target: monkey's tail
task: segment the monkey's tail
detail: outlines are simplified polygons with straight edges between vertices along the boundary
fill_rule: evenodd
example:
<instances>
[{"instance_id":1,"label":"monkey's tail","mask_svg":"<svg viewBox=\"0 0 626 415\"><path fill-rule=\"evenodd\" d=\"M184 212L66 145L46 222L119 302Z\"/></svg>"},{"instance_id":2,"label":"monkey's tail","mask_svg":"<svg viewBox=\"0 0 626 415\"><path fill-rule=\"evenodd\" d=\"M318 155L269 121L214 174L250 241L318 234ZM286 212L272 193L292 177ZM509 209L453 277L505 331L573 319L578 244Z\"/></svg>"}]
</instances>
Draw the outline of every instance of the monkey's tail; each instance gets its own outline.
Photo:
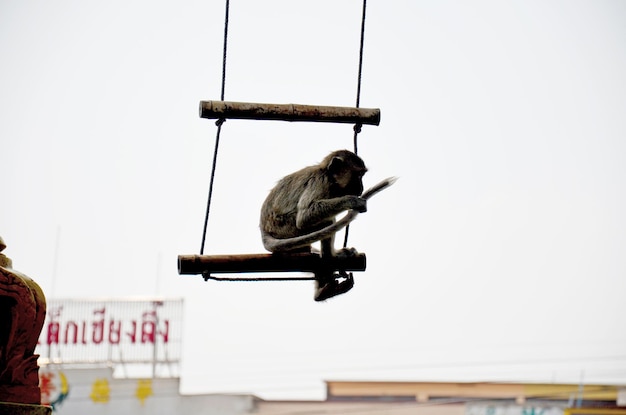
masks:
<instances>
[{"instance_id":1,"label":"monkey's tail","mask_svg":"<svg viewBox=\"0 0 626 415\"><path fill-rule=\"evenodd\" d=\"M325 238L337 232L346 226L356 218L359 212L355 210L349 210L345 216L336 222L322 229L303 235L297 237L282 239L278 239L265 234L261 235L264 248L271 252L279 252L287 250L292 250L309 246L313 243ZM383 180L363 193L361 197L367 200L376 194L392 185L398 179L395 177L390 177Z\"/></svg>"},{"instance_id":2,"label":"monkey's tail","mask_svg":"<svg viewBox=\"0 0 626 415\"><path fill-rule=\"evenodd\" d=\"M397 177L390 177L383 180L374 186L365 191L361 196L362 198L366 199L366 200L370 198L374 195L387 188L393 184L397 181Z\"/></svg>"}]
</instances>

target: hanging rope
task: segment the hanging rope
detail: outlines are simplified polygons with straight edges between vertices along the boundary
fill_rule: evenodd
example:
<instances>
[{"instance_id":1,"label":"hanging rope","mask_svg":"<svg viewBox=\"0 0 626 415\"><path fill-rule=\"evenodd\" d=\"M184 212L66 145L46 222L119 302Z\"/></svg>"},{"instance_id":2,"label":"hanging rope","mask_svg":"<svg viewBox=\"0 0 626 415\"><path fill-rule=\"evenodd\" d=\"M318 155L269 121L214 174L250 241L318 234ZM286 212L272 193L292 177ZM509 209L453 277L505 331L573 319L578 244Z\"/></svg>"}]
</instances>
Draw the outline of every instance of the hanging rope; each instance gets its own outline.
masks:
<instances>
[{"instance_id":1,"label":"hanging rope","mask_svg":"<svg viewBox=\"0 0 626 415\"><path fill-rule=\"evenodd\" d=\"M209 280L222 281L248 282L276 281L301 281L314 280L317 278L315 276L307 277L251 277L247 278L235 277L216 277L205 272L202 275L205 281Z\"/></svg>"},{"instance_id":2,"label":"hanging rope","mask_svg":"<svg viewBox=\"0 0 626 415\"><path fill-rule=\"evenodd\" d=\"M200 251L200 255L203 255L206 238L207 229L214 183L217 159L220 138L221 128L226 119L221 118L216 121L217 128L213 158L207 204ZM225 7L224 41L223 46L222 75L221 90L221 101L224 101L225 93L226 70L227 52L228 29L229 17L229 0L226 0Z\"/></svg>"},{"instance_id":3,"label":"hanging rope","mask_svg":"<svg viewBox=\"0 0 626 415\"><path fill-rule=\"evenodd\" d=\"M214 184L221 129L225 119L223 118L216 121L217 128L210 180L207 202L201 245L200 250L200 255L204 254L207 230ZM366 13L366 5L367 1L363 0L361 27L357 84L356 108L359 108L360 103L363 56ZM220 98L224 102L225 94L226 72L228 37L229 11L229 0L225 0L225 7L224 35L223 48L222 71L221 93ZM358 155L358 135L361 131L362 125L357 123L354 127L354 134L353 139L354 153ZM348 242L349 226L345 230L344 247L346 247Z\"/></svg>"},{"instance_id":4,"label":"hanging rope","mask_svg":"<svg viewBox=\"0 0 626 415\"><path fill-rule=\"evenodd\" d=\"M364 41L365 30L366 10L366 0L363 0L362 14L361 29L360 38L359 61L358 68L357 85L356 108L360 108L361 81L362 79L362 67L363 61ZM358 135L361 131L362 124L356 124L354 127L354 136L353 140L354 148L354 153L358 155Z\"/></svg>"},{"instance_id":5,"label":"hanging rope","mask_svg":"<svg viewBox=\"0 0 626 415\"><path fill-rule=\"evenodd\" d=\"M361 85L362 75L362 70L364 45L366 13L366 5L367 1L363 0L362 15L361 25L360 42L359 57L357 81L357 85L356 108L359 108L360 104ZM354 127L354 132L353 141L354 153L358 155L358 134L361 132L362 124L356 124ZM346 248L348 243L349 233L349 226L347 226L345 230L344 240L343 247Z\"/></svg>"}]
</instances>

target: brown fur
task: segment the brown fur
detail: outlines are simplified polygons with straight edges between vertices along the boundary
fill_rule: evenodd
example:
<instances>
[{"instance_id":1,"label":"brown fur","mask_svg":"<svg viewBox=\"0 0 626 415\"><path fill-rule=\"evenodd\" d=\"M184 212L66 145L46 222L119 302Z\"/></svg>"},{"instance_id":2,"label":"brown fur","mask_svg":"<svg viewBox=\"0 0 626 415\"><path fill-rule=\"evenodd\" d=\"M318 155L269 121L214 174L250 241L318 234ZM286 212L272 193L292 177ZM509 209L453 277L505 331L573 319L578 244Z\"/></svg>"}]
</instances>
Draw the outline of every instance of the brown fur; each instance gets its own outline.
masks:
<instances>
[{"instance_id":1,"label":"brown fur","mask_svg":"<svg viewBox=\"0 0 626 415\"><path fill-rule=\"evenodd\" d=\"M336 215L346 210L353 209L359 212L366 212L366 199L359 197L363 191L362 178L367 170L363 161L355 154L344 149L330 154L318 165L310 166L293 173L280 180L270 192L261 209L260 225L264 246L271 252L288 252L310 247L311 243L322 240L322 255L334 255L333 243L334 231L310 238L306 237L313 232L318 231L334 223Z\"/></svg>"},{"instance_id":2,"label":"brown fur","mask_svg":"<svg viewBox=\"0 0 626 415\"><path fill-rule=\"evenodd\" d=\"M353 255L357 252L352 249L343 249L336 253L334 249L334 234L351 222L359 213L367 210L367 199L388 187L395 182L395 178L387 178L363 193L362 177L367 170L362 160L355 154L346 150L340 150L330 154L318 165L307 167L281 179L270 192L261 209L260 225L264 247L271 252L291 252L311 249L311 244L321 240L321 257L341 255ZM350 290L354 284L352 274L340 269L336 274L331 270L317 270L316 275L315 301L322 301ZM345 210L350 211L336 223L335 216Z\"/></svg>"}]
</instances>

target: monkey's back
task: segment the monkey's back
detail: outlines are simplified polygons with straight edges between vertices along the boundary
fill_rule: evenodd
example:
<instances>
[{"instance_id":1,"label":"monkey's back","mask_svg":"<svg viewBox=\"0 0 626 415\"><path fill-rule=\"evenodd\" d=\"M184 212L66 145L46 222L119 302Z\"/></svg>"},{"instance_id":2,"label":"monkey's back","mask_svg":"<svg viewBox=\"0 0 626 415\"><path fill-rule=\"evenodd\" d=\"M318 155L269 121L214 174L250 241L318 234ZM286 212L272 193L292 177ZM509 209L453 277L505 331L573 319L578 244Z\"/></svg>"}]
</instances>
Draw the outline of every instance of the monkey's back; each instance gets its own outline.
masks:
<instances>
[{"instance_id":1,"label":"monkey's back","mask_svg":"<svg viewBox=\"0 0 626 415\"><path fill-rule=\"evenodd\" d=\"M328 185L321 182L320 178L324 177L323 169L318 166L310 166L283 177L270 192L264 202L261 209L260 226L262 234L271 236L280 239L291 238L317 229L299 229L296 222L298 209L298 206L305 193L311 193L311 189L319 189L320 187L328 187Z\"/></svg>"}]
</instances>

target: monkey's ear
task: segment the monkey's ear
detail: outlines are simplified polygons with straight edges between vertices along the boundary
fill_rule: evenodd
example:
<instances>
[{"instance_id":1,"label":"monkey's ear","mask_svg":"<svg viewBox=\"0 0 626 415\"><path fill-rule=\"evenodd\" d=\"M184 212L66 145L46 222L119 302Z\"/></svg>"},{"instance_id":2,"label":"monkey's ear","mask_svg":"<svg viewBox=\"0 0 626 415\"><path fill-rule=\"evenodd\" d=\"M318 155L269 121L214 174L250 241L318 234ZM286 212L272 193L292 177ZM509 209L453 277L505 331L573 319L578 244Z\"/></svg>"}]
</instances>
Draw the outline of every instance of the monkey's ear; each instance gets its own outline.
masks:
<instances>
[{"instance_id":1,"label":"monkey's ear","mask_svg":"<svg viewBox=\"0 0 626 415\"><path fill-rule=\"evenodd\" d=\"M345 165L344 159L338 156L334 156L328 165L328 170L331 174L335 174L340 172L344 167Z\"/></svg>"}]
</instances>

